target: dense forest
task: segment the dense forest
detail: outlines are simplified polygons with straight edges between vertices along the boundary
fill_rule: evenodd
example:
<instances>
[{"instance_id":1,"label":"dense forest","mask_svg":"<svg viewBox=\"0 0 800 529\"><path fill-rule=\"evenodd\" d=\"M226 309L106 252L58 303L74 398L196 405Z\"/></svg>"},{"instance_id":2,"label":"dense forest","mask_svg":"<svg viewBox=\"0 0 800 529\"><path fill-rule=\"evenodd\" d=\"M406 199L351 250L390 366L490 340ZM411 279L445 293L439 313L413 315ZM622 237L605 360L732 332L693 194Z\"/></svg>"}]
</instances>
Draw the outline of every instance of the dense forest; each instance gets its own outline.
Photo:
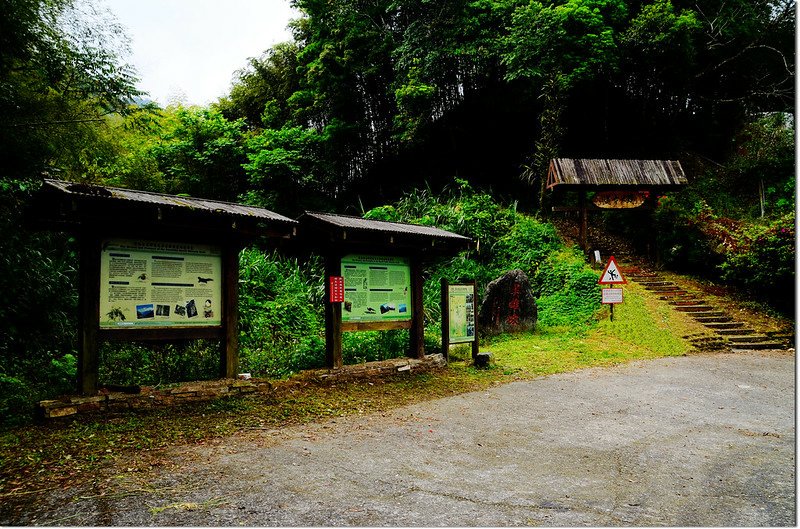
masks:
<instances>
[{"instance_id":1,"label":"dense forest","mask_svg":"<svg viewBox=\"0 0 800 529\"><path fill-rule=\"evenodd\" d=\"M793 314L795 222L794 118L795 8L794 0L453 0L293 0L302 16L291 23L294 40L273 46L257 57L244 58L227 95L207 107L157 106L136 88L136 72L124 61L127 39L113 17L83 0L0 0L0 286L7 300L0 308L0 416L28 406L34 399L70 390L74 379L77 244L65 234L33 232L23 222L25 206L44 177L249 203L295 217L304 210L321 210L437 225L481 239L483 253L463 255L437 266L430 277L476 277L483 284L516 265L529 271L539 298L543 324L560 325L586 320L597 307L576 304L575 293L592 287L579 252L564 246L547 220L550 203L543 184L548 160L552 157L681 159L691 184L683 191L663 198L647 221L631 226L612 213L601 220L636 241L656 233L660 262L672 268L751 289L778 310ZM322 363L319 262L296 262L257 247L241 253L243 364L253 372L277 377ZM207 376L216 362L202 343L105 351L101 373L107 381L156 383ZM361 361L402 349L403 334L349 333L349 361ZM431 292L425 308L435 312L435 293ZM547 274L538 265L549 259Z\"/></svg>"}]
</instances>

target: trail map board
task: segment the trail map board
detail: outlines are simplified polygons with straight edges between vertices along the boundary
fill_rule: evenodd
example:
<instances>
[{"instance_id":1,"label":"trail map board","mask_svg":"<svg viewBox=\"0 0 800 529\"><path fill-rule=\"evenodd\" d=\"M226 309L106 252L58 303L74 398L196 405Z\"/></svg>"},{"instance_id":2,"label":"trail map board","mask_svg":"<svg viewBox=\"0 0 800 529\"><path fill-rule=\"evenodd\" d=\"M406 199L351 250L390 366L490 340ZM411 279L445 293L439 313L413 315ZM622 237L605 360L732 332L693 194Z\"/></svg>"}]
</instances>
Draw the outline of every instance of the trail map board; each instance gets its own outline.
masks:
<instances>
[{"instance_id":1,"label":"trail map board","mask_svg":"<svg viewBox=\"0 0 800 529\"><path fill-rule=\"evenodd\" d=\"M342 322L410 321L412 308L411 297L411 274L410 259L402 257L351 254L342 258L341 263L345 294L342 309Z\"/></svg>"},{"instance_id":2,"label":"trail map board","mask_svg":"<svg viewBox=\"0 0 800 529\"><path fill-rule=\"evenodd\" d=\"M475 331L475 286L472 284L452 284L448 286L447 296L449 296L448 309L449 324L448 329L449 339L449 343L453 344L457 343L470 342L476 340Z\"/></svg>"}]
</instances>

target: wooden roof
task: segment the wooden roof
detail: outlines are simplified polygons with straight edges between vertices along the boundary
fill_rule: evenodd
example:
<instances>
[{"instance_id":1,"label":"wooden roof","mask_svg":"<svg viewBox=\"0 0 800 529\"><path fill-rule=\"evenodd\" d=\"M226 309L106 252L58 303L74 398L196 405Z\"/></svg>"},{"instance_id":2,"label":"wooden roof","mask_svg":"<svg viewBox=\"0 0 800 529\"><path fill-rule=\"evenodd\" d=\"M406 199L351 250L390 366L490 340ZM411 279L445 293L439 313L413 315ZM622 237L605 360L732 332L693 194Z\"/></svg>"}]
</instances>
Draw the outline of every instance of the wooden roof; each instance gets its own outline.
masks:
<instances>
[{"instance_id":1,"label":"wooden roof","mask_svg":"<svg viewBox=\"0 0 800 529\"><path fill-rule=\"evenodd\" d=\"M679 161L675 160L640 160L618 159L582 159L558 158L551 160L547 177L547 188L551 189L558 185L579 186L586 188L616 188L621 186L646 189L687 185L688 181Z\"/></svg>"},{"instance_id":2,"label":"wooden roof","mask_svg":"<svg viewBox=\"0 0 800 529\"><path fill-rule=\"evenodd\" d=\"M298 222L267 209L235 203L112 187L45 179L28 216L36 222L52 228L72 229L97 228L108 230L120 227L129 232L152 232L154 236L159 236L163 230L189 234L195 232L201 235L208 230L217 235L235 234L250 237L264 235L278 237L291 236Z\"/></svg>"},{"instance_id":3,"label":"wooden roof","mask_svg":"<svg viewBox=\"0 0 800 529\"><path fill-rule=\"evenodd\" d=\"M394 249L423 253L440 252L454 253L471 248L473 239L435 227L366 219L353 216L313 212L306 212L298 219L301 226L299 235L301 240L313 240L315 244L325 241L329 247L354 248L380 253Z\"/></svg>"}]
</instances>

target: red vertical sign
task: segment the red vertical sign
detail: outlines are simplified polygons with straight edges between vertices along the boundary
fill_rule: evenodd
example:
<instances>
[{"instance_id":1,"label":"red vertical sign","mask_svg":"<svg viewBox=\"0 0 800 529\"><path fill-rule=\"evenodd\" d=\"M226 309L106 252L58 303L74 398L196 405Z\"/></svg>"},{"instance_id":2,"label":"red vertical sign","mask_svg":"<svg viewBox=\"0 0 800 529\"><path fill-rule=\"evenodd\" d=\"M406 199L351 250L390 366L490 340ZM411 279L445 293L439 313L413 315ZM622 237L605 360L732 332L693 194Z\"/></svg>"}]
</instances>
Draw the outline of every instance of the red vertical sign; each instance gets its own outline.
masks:
<instances>
[{"instance_id":1,"label":"red vertical sign","mask_svg":"<svg viewBox=\"0 0 800 529\"><path fill-rule=\"evenodd\" d=\"M330 276L329 281L330 303L340 303L344 302L344 281L343 277L339 276Z\"/></svg>"}]
</instances>

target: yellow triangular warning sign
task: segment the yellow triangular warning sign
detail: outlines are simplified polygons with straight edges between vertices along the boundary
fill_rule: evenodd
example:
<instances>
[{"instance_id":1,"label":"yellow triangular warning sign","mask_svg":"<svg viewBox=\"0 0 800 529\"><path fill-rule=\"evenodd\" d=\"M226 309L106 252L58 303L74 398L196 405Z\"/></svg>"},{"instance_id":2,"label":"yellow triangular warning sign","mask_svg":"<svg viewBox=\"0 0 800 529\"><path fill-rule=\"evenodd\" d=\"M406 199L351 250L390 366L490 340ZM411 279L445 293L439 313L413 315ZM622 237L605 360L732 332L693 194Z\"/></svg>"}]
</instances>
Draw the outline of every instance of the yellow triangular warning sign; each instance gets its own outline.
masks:
<instances>
[{"instance_id":1,"label":"yellow triangular warning sign","mask_svg":"<svg viewBox=\"0 0 800 529\"><path fill-rule=\"evenodd\" d=\"M614 256L610 256L609 260L597 284L605 285L614 284L627 284L627 282L620 272L616 262Z\"/></svg>"}]
</instances>

